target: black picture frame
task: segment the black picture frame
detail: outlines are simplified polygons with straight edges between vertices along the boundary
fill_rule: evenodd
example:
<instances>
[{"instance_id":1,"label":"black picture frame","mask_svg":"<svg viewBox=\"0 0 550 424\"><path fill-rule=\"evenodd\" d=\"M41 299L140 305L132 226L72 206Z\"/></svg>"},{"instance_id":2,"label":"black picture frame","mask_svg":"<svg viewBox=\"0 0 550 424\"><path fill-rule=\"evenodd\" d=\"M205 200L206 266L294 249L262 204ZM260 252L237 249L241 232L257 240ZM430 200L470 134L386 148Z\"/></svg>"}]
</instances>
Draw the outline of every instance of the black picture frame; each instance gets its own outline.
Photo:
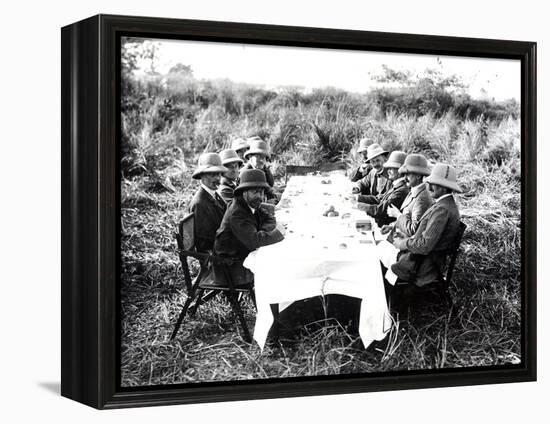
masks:
<instances>
[{"instance_id":1,"label":"black picture frame","mask_svg":"<svg viewBox=\"0 0 550 424\"><path fill-rule=\"evenodd\" d=\"M536 379L536 42L494 40L236 23L104 15L97 15L61 29L62 54L61 73L62 197L62 358L61 394L96 409L329 394L529 381ZM380 374L303 379L250 381L129 389L120 387L118 334L120 329L117 283L119 276L120 224L120 187L118 142L120 109L119 104L120 36L156 37L193 40L339 49L516 59L521 61L521 108L522 268L522 348L521 363L517 365Z\"/></svg>"}]
</instances>

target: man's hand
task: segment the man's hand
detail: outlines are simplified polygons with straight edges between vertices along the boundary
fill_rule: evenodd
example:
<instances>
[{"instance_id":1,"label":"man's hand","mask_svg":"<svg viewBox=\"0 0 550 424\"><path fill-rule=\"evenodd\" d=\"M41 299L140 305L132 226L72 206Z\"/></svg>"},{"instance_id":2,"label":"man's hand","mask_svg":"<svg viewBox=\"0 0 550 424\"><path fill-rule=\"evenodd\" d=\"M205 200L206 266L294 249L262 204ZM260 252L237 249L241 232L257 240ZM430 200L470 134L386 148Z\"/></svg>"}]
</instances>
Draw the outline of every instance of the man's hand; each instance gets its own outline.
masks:
<instances>
[{"instance_id":1,"label":"man's hand","mask_svg":"<svg viewBox=\"0 0 550 424\"><path fill-rule=\"evenodd\" d=\"M359 202L357 204L357 209L368 213L370 205L369 205L365 203Z\"/></svg>"},{"instance_id":2,"label":"man's hand","mask_svg":"<svg viewBox=\"0 0 550 424\"><path fill-rule=\"evenodd\" d=\"M261 205L262 209L268 214L273 217L275 216L275 206L273 203L267 202L263 202Z\"/></svg>"},{"instance_id":3,"label":"man's hand","mask_svg":"<svg viewBox=\"0 0 550 424\"><path fill-rule=\"evenodd\" d=\"M401 251L406 250L407 250L407 244L408 238L399 238L395 237L393 242L394 246Z\"/></svg>"},{"instance_id":4,"label":"man's hand","mask_svg":"<svg viewBox=\"0 0 550 424\"><path fill-rule=\"evenodd\" d=\"M359 168L362 173L364 173L368 168L369 167L369 163L365 162L361 164Z\"/></svg>"},{"instance_id":5,"label":"man's hand","mask_svg":"<svg viewBox=\"0 0 550 424\"><path fill-rule=\"evenodd\" d=\"M393 228L393 226L391 225L383 225L380 230L382 235L389 233Z\"/></svg>"},{"instance_id":6,"label":"man's hand","mask_svg":"<svg viewBox=\"0 0 550 424\"><path fill-rule=\"evenodd\" d=\"M360 191L359 187L355 186L353 186L352 189L352 194L359 194L360 192Z\"/></svg>"},{"instance_id":7,"label":"man's hand","mask_svg":"<svg viewBox=\"0 0 550 424\"><path fill-rule=\"evenodd\" d=\"M398 218L398 217L401 213L398 208L394 205L393 204L389 206L387 210L387 213L389 217Z\"/></svg>"}]
</instances>

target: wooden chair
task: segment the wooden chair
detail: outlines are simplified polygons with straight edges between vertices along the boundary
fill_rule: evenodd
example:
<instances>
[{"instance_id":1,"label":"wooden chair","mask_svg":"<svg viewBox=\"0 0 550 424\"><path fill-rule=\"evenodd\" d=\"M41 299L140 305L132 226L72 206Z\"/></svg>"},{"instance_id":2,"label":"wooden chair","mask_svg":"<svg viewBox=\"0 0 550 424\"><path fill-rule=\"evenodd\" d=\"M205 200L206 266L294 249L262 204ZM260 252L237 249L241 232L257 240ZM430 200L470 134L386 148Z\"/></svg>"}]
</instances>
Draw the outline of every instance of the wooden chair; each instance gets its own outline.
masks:
<instances>
[{"instance_id":1,"label":"wooden chair","mask_svg":"<svg viewBox=\"0 0 550 424\"><path fill-rule=\"evenodd\" d=\"M460 222L458 231L454 242L452 246L447 250L446 257L450 259L444 276L443 270L440 270L440 275L438 287L441 294L449 306L452 307L453 305L453 301L449 291L449 286L450 286L455 266L463 236L467 227L463 222Z\"/></svg>"},{"instance_id":2,"label":"wooden chair","mask_svg":"<svg viewBox=\"0 0 550 424\"><path fill-rule=\"evenodd\" d=\"M183 271L187 298L179 315L170 339L174 340L192 302L196 301L191 314L195 313L200 305L222 293L227 297L233 311L237 317L242 328L244 340L250 343L252 339L244 318L239 299L239 293L249 293L255 303L253 288L253 283L235 287L226 268L232 264L234 259L217 256L209 253L197 252L195 247L194 224L194 214L190 213L178 224L178 231L175 235L178 248L178 253ZM213 263L221 270L228 284L220 285L215 282L213 270ZM197 259L200 265L200 269L195 279L191 279L191 274L188 259Z\"/></svg>"},{"instance_id":3,"label":"wooden chair","mask_svg":"<svg viewBox=\"0 0 550 424\"><path fill-rule=\"evenodd\" d=\"M424 297L430 292L437 292L437 294L445 303L447 308L452 308L454 303L450 294L449 289L463 236L467 226L462 222L460 222L457 234L453 243L445 253L444 251L446 265L446 270L440 268L438 282L421 287L417 287L409 282L398 279L394 287L393 293L398 295L400 301L396 302L399 306L401 311L410 304L413 298Z\"/></svg>"}]
</instances>

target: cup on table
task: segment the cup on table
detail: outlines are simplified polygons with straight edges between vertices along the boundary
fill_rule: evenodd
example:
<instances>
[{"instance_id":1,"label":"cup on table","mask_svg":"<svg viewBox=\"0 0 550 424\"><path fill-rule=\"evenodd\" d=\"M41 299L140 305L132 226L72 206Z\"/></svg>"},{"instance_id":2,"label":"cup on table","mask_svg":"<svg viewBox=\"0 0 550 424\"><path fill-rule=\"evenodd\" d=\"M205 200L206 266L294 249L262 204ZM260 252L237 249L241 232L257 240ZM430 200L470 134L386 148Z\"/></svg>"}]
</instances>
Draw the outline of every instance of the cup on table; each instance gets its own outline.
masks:
<instances>
[{"instance_id":1,"label":"cup on table","mask_svg":"<svg viewBox=\"0 0 550 424\"><path fill-rule=\"evenodd\" d=\"M364 219L360 219L356 221L356 227L358 230L365 231L372 231L372 223L370 220Z\"/></svg>"}]
</instances>

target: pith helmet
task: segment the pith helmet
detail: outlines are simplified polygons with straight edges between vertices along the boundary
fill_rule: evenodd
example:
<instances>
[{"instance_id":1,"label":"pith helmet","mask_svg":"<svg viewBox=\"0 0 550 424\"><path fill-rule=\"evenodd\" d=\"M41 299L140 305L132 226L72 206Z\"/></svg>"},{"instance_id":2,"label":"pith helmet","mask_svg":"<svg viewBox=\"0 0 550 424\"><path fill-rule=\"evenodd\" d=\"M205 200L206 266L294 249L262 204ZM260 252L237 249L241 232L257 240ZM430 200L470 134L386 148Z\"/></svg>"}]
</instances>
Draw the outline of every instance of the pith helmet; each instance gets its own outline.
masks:
<instances>
[{"instance_id":1,"label":"pith helmet","mask_svg":"<svg viewBox=\"0 0 550 424\"><path fill-rule=\"evenodd\" d=\"M248 149L249 145L248 145L247 141L241 138L237 138L232 141L231 148L232 150L237 151L245 149Z\"/></svg>"},{"instance_id":2,"label":"pith helmet","mask_svg":"<svg viewBox=\"0 0 550 424\"><path fill-rule=\"evenodd\" d=\"M199 156L198 164L197 168L192 175L192 178L196 179L200 179L201 175L205 173L224 173L228 171L228 169L222 165L221 157L216 153L204 153Z\"/></svg>"},{"instance_id":3,"label":"pith helmet","mask_svg":"<svg viewBox=\"0 0 550 424\"><path fill-rule=\"evenodd\" d=\"M428 183L439 185L450 189L461 194L461 190L457 183L457 174L456 169L452 166L447 164L439 163L433 167L431 174L424 180Z\"/></svg>"},{"instance_id":4,"label":"pith helmet","mask_svg":"<svg viewBox=\"0 0 550 424\"><path fill-rule=\"evenodd\" d=\"M244 156L246 159L249 155L254 154L262 154L268 157L270 156L268 144L260 138L258 137L254 137L250 139L249 140L249 146L250 144L249 150L245 152Z\"/></svg>"},{"instance_id":5,"label":"pith helmet","mask_svg":"<svg viewBox=\"0 0 550 424\"><path fill-rule=\"evenodd\" d=\"M404 164L399 169L399 173L405 174L406 173L412 173L421 175L426 176L430 175L430 170L428 166L428 162L426 158L421 154L409 154L406 158Z\"/></svg>"},{"instance_id":6,"label":"pith helmet","mask_svg":"<svg viewBox=\"0 0 550 424\"><path fill-rule=\"evenodd\" d=\"M379 144L375 143L370 145L367 148L367 161L369 161L383 154L387 154L388 152L382 148Z\"/></svg>"},{"instance_id":7,"label":"pith helmet","mask_svg":"<svg viewBox=\"0 0 550 424\"><path fill-rule=\"evenodd\" d=\"M268 189L270 186L267 184L265 174L263 171L255 169L248 169L241 172L240 177L240 182L238 186L234 190L234 194L238 194L247 189L254 188L261 188Z\"/></svg>"},{"instance_id":8,"label":"pith helmet","mask_svg":"<svg viewBox=\"0 0 550 424\"><path fill-rule=\"evenodd\" d=\"M372 142L373 141L367 138L364 138L360 140L359 145L357 152L357 153L361 153L365 151L367 151L368 147Z\"/></svg>"},{"instance_id":9,"label":"pith helmet","mask_svg":"<svg viewBox=\"0 0 550 424\"><path fill-rule=\"evenodd\" d=\"M408 155L404 152L400 151L393 151L390 155L387 161L384 163L383 167L386 168L400 168L403 164L407 156Z\"/></svg>"},{"instance_id":10,"label":"pith helmet","mask_svg":"<svg viewBox=\"0 0 550 424\"><path fill-rule=\"evenodd\" d=\"M224 165L235 162L243 163L243 161L238 155L235 150L231 149L224 149L226 150L222 150L219 154L222 162L222 165Z\"/></svg>"}]
</instances>

